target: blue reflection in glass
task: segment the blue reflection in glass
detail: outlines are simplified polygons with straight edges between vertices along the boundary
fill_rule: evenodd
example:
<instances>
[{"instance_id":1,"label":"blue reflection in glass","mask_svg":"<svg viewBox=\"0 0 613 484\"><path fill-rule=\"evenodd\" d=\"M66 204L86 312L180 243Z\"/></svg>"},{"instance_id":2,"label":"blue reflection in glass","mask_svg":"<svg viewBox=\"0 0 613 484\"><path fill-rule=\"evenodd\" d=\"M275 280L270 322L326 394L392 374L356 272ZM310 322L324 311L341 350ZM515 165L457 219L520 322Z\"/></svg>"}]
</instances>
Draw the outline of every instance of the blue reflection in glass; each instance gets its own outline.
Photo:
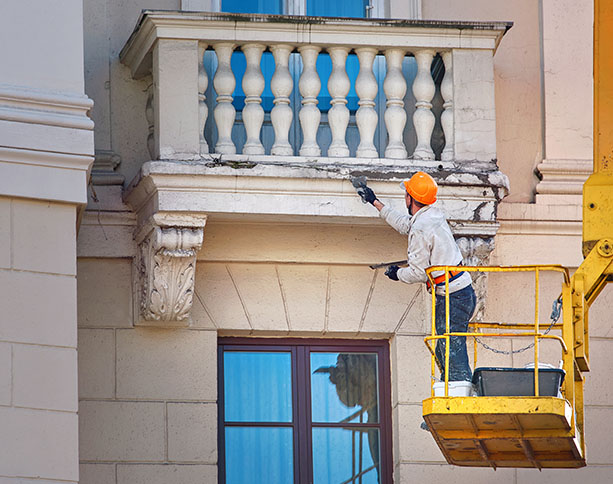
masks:
<instances>
[{"instance_id":1,"label":"blue reflection in glass","mask_svg":"<svg viewBox=\"0 0 613 484\"><path fill-rule=\"evenodd\" d=\"M293 469L293 432L291 428L258 428L226 427L225 438L225 454L226 484L269 484L274 483L289 484L294 482Z\"/></svg>"},{"instance_id":2,"label":"blue reflection in glass","mask_svg":"<svg viewBox=\"0 0 613 484\"><path fill-rule=\"evenodd\" d=\"M282 0L222 0L221 9L223 12L242 13L282 14Z\"/></svg>"},{"instance_id":3,"label":"blue reflection in glass","mask_svg":"<svg viewBox=\"0 0 613 484\"><path fill-rule=\"evenodd\" d=\"M323 484L353 482L360 482L364 484L379 484L379 434L377 429L369 429L362 432L355 430L332 428L313 428L313 484Z\"/></svg>"},{"instance_id":4,"label":"blue reflection in glass","mask_svg":"<svg viewBox=\"0 0 613 484\"><path fill-rule=\"evenodd\" d=\"M338 0L334 1L326 0L307 0L307 15L320 16L349 17L360 18L365 17L366 11L367 0Z\"/></svg>"},{"instance_id":5,"label":"blue reflection in glass","mask_svg":"<svg viewBox=\"0 0 613 484\"><path fill-rule=\"evenodd\" d=\"M378 423L378 401L377 354L341 353L311 353L311 396L312 422L349 422Z\"/></svg>"},{"instance_id":6,"label":"blue reflection in glass","mask_svg":"<svg viewBox=\"0 0 613 484\"><path fill-rule=\"evenodd\" d=\"M225 421L230 422L292 422L292 397L291 352L240 352L224 351L224 401Z\"/></svg>"}]
</instances>

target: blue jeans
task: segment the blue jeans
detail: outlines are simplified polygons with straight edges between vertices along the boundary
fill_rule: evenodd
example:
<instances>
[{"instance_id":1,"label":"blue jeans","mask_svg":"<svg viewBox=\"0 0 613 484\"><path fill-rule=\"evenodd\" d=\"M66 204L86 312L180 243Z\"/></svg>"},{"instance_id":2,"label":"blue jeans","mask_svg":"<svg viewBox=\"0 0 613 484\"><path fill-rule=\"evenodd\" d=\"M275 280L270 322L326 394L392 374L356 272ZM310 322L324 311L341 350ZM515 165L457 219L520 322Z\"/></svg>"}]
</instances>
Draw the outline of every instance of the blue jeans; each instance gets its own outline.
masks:
<instances>
[{"instance_id":1,"label":"blue jeans","mask_svg":"<svg viewBox=\"0 0 613 484\"><path fill-rule=\"evenodd\" d=\"M475 309L476 303L476 296L473 287L470 285L451 294L449 298L450 306L450 332L467 332L469 321ZM466 343L466 337L450 337L450 348L449 381L471 381L472 373L469 364ZM444 334L446 330L446 311L445 296L436 295L436 318L435 322L437 334ZM445 351L446 344L444 339L438 339L435 351L436 357L442 371L441 380L444 381Z\"/></svg>"}]
</instances>

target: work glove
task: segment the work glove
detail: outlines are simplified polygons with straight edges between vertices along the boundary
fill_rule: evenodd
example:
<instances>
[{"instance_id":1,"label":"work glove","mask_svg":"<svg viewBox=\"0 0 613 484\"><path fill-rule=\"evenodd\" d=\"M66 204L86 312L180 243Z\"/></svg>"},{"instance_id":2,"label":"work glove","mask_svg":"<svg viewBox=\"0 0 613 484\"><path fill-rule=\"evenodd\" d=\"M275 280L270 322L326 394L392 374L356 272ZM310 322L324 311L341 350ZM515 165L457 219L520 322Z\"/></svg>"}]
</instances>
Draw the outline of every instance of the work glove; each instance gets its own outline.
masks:
<instances>
[{"instance_id":1,"label":"work glove","mask_svg":"<svg viewBox=\"0 0 613 484\"><path fill-rule=\"evenodd\" d=\"M357 192L359 196L360 196L364 203L367 203L374 204L374 200L378 200L373 190L370 188L364 185L357 189Z\"/></svg>"},{"instance_id":2,"label":"work glove","mask_svg":"<svg viewBox=\"0 0 613 484\"><path fill-rule=\"evenodd\" d=\"M397 273L399 269L399 266L395 265L391 265L386 269L385 274L386 276L395 281L399 281L399 279Z\"/></svg>"}]
</instances>

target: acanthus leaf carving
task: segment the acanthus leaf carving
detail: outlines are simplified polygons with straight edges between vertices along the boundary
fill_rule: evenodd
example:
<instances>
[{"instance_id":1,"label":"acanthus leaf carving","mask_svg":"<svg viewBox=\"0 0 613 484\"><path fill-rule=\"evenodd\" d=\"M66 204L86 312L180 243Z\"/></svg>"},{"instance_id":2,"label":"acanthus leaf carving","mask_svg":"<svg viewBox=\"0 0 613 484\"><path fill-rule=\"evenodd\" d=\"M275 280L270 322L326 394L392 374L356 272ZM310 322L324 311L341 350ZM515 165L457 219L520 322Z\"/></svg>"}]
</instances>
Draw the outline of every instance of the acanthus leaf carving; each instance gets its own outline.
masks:
<instances>
[{"instance_id":1,"label":"acanthus leaf carving","mask_svg":"<svg viewBox=\"0 0 613 484\"><path fill-rule=\"evenodd\" d=\"M188 226L161 226L155 223L149 224L145 230L141 230L139 255L140 259L138 280L139 316L137 324L159 326L188 326L190 322L190 313L193 302L195 277L196 255L202 245L205 217Z\"/></svg>"}]
</instances>

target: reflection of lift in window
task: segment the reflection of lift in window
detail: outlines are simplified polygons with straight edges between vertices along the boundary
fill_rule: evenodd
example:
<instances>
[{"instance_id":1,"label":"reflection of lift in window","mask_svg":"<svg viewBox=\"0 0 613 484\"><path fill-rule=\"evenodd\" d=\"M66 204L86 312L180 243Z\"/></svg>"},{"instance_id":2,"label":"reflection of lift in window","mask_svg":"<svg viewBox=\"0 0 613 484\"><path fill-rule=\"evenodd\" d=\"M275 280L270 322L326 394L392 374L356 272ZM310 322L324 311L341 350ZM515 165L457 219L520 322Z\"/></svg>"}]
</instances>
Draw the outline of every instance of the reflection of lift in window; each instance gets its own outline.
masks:
<instances>
[{"instance_id":1,"label":"reflection of lift in window","mask_svg":"<svg viewBox=\"0 0 613 484\"><path fill-rule=\"evenodd\" d=\"M364 484L391 482L391 419L388 341L378 341L306 341L221 338L219 352L220 482L228 484L249 482L253 484L275 482L292 483L312 482L316 484L360 482Z\"/></svg>"}]
</instances>

